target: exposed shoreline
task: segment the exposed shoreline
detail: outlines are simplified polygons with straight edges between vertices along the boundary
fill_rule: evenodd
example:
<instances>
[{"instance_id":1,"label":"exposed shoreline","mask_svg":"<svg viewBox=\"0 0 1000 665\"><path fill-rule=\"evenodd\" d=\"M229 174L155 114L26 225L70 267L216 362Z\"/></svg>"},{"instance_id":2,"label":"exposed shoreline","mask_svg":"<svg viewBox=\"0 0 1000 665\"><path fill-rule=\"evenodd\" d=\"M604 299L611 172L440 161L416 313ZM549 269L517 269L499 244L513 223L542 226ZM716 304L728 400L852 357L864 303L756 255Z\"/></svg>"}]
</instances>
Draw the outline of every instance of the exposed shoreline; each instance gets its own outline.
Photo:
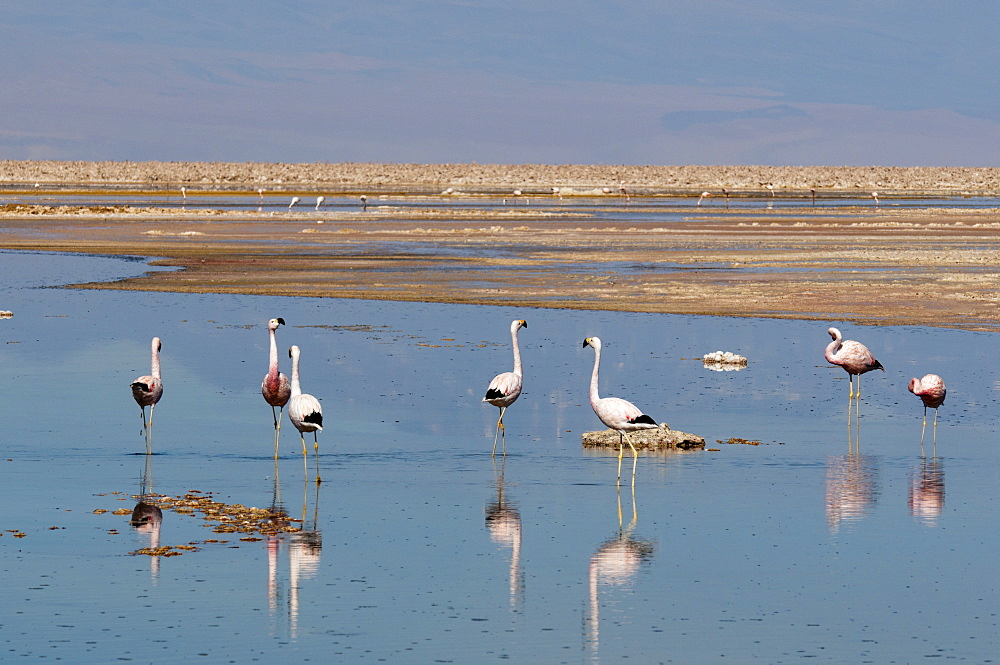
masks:
<instances>
[{"instance_id":1,"label":"exposed shoreline","mask_svg":"<svg viewBox=\"0 0 1000 665\"><path fill-rule=\"evenodd\" d=\"M770 183L776 191L848 190L919 193L994 194L1000 190L1000 168L952 167L831 167L565 165L547 165L322 163L132 162L35 161L0 160L0 184L61 184L132 185L157 188L177 186L255 190L260 187L344 191L369 188L431 188L464 187L492 190L526 187L545 192L553 186L586 188L617 187L623 182L632 190L687 191L725 187L734 190L758 191Z\"/></svg>"},{"instance_id":2,"label":"exposed shoreline","mask_svg":"<svg viewBox=\"0 0 1000 665\"><path fill-rule=\"evenodd\" d=\"M690 200L676 203L686 217L683 222L613 224L607 215L561 206L548 184L578 178L577 168L608 176L615 167L545 167L563 172L565 180L539 186L544 196L522 206L477 205L473 196L457 207L452 197L423 193L419 208L394 206L373 196L368 208L263 212L213 210L210 196L192 198L186 207L74 206L24 203L0 205L0 248L156 257L155 264L183 268L112 283L77 285L85 288L258 294L713 315L848 321L872 325L910 324L978 330L1000 330L1000 209L874 208L861 190L858 203L817 211L807 206L724 210L719 200L697 209ZM148 183L169 172L121 163L114 172L100 164L74 163L59 185L101 188L127 173ZM916 175L939 186L950 173L953 197L973 185L1000 177L1000 169L936 170L889 169L898 176ZM432 191L454 181L451 170L461 166L407 165L407 177L420 182L384 182L386 187ZM227 165L179 165L172 174L226 181L228 188L256 192L250 181L231 182ZM328 169L340 169L342 192L359 185L347 181L377 166L315 165L318 183ZM509 184L536 171L509 171L504 182L485 180L489 167L478 167L477 187L504 192ZM46 190L41 175L53 175L50 162L19 163L18 175ZM620 211L623 201L616 188L596 210ZM934 195L911 180L892 181L915 196ZM727 183L730 171L690 166ZM278 165L258 165L252 177L267 178ZM687 195L708 188L707 180L696 180ZM845 183L843 172L816 182ZM641 214L644 200L637 198L629 209ZM748 178L766 173L740 166ZM782 198L802 197L775 186ZM91 174L92 180L79 180L81 168ZM0 173L11 174L10 162L3 162Z\"/></svg>"}]
</instances>

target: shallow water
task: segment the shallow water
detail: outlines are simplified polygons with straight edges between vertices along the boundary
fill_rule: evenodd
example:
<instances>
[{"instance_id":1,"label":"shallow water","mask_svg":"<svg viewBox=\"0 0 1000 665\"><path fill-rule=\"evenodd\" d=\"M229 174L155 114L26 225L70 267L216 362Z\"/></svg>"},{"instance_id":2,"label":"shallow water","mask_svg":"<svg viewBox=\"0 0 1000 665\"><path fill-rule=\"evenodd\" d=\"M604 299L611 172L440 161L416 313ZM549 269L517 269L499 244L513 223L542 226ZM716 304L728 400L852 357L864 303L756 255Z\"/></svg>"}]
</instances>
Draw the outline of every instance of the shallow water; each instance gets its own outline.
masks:
<instances>
[{"instance_id":1,"label":"shallow water","mask_svg":"<svg viewBox=\"0 0 1000 665\"><path fill-rule=\"evenodd\" d=\"M849 324L245 296L81 291L42 287L142 273L146 264L121 259L0 252L0 308L15 311L0 327L5 452L0 459L6 502L0 545L5 590L0 625L5 661L138 662L381 662L789 662L811 657L830 662L913 662L930 656L982 663L997 657L1000 602L993 573L998 505L996 335L913 327L861 327ZM242 534L216 534L202 517L164 510L158 534L132 528L128 516L93 511L133 508L146 463L139 414L127 385L149 367L149 339L162 337L165 393L154 415L152 490L172 497L195 491L230 504L265 507L279 501L310 533L241 540ZM600 427L586 396L594 356L581 340L594 334L603 338L602 394L626 397L675 428L703 435L716 450L640 457L635 489L615 486L616 454L582 451L580 433ZM266 319L283 316L278 347L301 346L304 389L321 398L327 423L320 437L320 487L303 463L298 435L286 418L276 475L271 416L258 391L267 356ZM823 361L827 324L869 345L888 371L865 375L859 429L847 429L847 375ZM490 458L497 409L479 402L491 376L510 367L509 321L526 318L520 337L526 365L525 392L507 414L507 460ZM919 445L922 408L905 383L928 372L941 373L950 387L934 445ZM720 348L749 357L744 371L715 372L697 359ZM198 546L177 556L129 555L154 543ZM732 437L760 441L757 446L714 443Z\"/></svg>"},{"instance_id":2,"label":"shallow water","mask_svg":"<svg viewBox=\"0 0 1000 665\"><path fill-rule=\"evenodd\" d=\"M429 210L480 211L520 210L550 214L579 214L601 220L637 223L683 221L693 216L716 215L728 210L745 213L753 211L783 213L794 211L819 217L830 215L832 219L844 219L845 215L921 209L970 210L996 207L1000 202L996 197L966 196L938 197L919 196L882 198L877 207L867 194L850 197L834 194L818 196L814 203L808 196L757 197L748 195L731 197L728 202L719 194L698 204L699 196L632 196L628 202L616 194L605 196L569 196L562 198L547 194L521 196L412 194L408 195L369 195L366 208L356 195L328 194L318 207L316 195L297 196L298 201L291 206L292 195L271 192L264 197L192 190L183 199L179 191L154 194L124 194L113 190L83 194L62 192L54 186L35 192L6 192L0 185L0 203L81 206L128 206L132 208L170 208L193 211L208 209L278 214L289 211L299 214L314 212L319 216L333 212L356 212L366 209L392 208L402 220L408 212L423 213ZM212 223L225 223L227 219L214 219Z\"/></svg>"}]
</instances>

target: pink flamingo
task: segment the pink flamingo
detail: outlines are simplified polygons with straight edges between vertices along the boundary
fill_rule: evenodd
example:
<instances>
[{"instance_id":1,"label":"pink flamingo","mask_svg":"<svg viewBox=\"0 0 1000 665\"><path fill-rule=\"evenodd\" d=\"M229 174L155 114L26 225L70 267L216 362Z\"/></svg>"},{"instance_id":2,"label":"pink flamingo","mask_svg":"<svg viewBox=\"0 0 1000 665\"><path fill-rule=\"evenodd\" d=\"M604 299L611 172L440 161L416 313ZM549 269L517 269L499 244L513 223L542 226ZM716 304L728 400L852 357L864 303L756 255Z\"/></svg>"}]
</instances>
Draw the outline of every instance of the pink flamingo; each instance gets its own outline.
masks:
<instances>
[{"instance_id":1,"label":"pink flamingo","mask_svg":"<svg viewBox=\"0 0 1000 665\"><path fill-rule=\"evenodd\" d=\"M922 400L924 407L924 415L921 439L922 445L926 426L926 418L927 408L935 408L934 426L935 440L936 442L936 427L938 408L944 403L946 395L946 387L942 378L934 374L927 374L920 379L912 378L907 389Z\"/></svg>"},{"instance_id":2,"label":"pink flamingo","mask_svg":"<svg viewBox=\"0 0 1000 665\"><path fill-rule=\"evenodd\" d=\"M146 455L152 454L152 428L153 410L163 394L163 386L160 374L160 364L159 353L161 349L161 339L154 336L151 343L151 374L138 377L131 385L133 397L140 407L143 420L143 426L146 442ZM145 406L150 406L150 413L148 423L145 414Z\"/></svg>"},{"instance_id":3,"label":"pink flamingo","mask_svg":"<svg viewBox=\"0 0 1000 665\"><path fill-rule=\"evenodd\" d=\"M311 431L314 435L314 449L316 457L317 473L316 482L320 483L318 456L318 441L316 432L323 430L323 418L321 405L314 396L302 393L300 385L299 366L300 351L299 347L292 345L289 350L289 355L292 360L291 396L288 402L289 418L295 427L299 430L302 442L304 461L307 455L304 433Z\"/></svg>"},{"instance_id":4,"label":"pink flamingo","mask_svg":"<svg viewBox=\"0 0 1000 665\"><path fill-rule=\"evenodd\" d=\"M522 366L517 333L520 328L527 328L526 320L513 320L510 326L514 363L512 371L499 374L492 379L482 400L500 408L500 414L497 425L492 455L495 457L497 439L505 430L502 419L507 408L517 400L521 392L522 386ZM506 455L504 435L503 440L503 455Z\"/></svg>"},{"instance_id":5,"label":"pink flamingo","mask_svg":"<svg viewBox=\"0 0 1000 665\"><path fill-rule=\"evenodd\" d=\"M840 330L832 327L827 330L833 340L825 349L824 357L830 363L841 366L850 375L849 399L856 397L860 398L860 375L876 369L885 371L880 362L876 360L870 351L865 345L853 340L843 340ZM854 392L853 379L854 375L858 375L858 386L856 396Z\"/></svg>"},{"instance_id":6,"label":"pink flamingo","mask_svg":"<svg viewBox=\"0 0 1000 665\"><path fill-rule=\"evenodd\" d=\"M624 196L627 204L630 204L630 196L625 185L625 180L620 181L619 189L620 193Z\"/></svg>"},{"instance_id":7,"label":"pink flamingo","mask_svg":"<svg viewBox=\"0 0 1000 665\"><path fill-rule=\"evenodd\" d=\"M276 331L279 325L285 325L285 321L281 317L270 319L267 325L270 340L269 361L269 369L262 382L261 391L265 400L272 408L272 415L274 420L275 438L275 458L278 458L278 442L280 433L282 410L289 400L291 395L291 389L288 377L279 371L278 353L276 339ZM275 407L279 407L276 414Z\"/></svg>"},{"instance_id":8,"label":"pink flamingo","mask_svg":"<svg viewBox=\"0 0 1000 665\"><path fill-rule=\"evenodd\" d=\"M595 351L595 360L590 387L590 401L594 412L603 423L620 434L620 444L618 460L618 482L620 486L620 478L624 441L628 442L633 452L633 470L632 483L634 487L637 458L637 451L627 432L645 429L655 429L660 427L653 418L643 413L638 407L623 399L611 397L601 398L598 391L601 350L601 340L597 337L588 337L583 342L583 347L591 346Z\"/></svg>"},{"instance_id":9,"label":"pink flamingo","mask_svg":"<svg viewBox=\"0 0 1000 665\"><path fill-rule=\"evenodd\" d=\"M697 206L701 206L704 199L711 197L713 195L709 192L704 190L700 196L697 203Z\"/></svg>"}]
</instances>

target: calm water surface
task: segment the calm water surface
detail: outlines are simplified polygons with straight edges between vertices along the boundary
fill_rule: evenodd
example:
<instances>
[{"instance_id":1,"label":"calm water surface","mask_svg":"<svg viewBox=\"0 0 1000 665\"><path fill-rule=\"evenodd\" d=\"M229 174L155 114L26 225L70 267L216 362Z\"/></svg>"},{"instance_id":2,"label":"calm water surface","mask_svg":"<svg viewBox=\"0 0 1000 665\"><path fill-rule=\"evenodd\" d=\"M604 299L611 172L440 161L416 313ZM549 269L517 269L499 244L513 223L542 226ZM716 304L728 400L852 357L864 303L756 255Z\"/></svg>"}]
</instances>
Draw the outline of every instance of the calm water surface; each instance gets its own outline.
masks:
<instances>
[{"instance_id":1,"label":"calm water surface","mask_svg":"<svg viewBox=\"0 0 1000 665\"><path fill-rule=\"evenodd\" d=\"M80 291L44 287L142 273L145 263L112 258L0 253L0 307L16 314L0 323L3 514L0 541L2 662L286 662L780 663L793 661L911 663L930 658L991 663L1000 652L997 574L1000 450L997 444L997 335L910 327L865 327L849 324L244 296ZM591 334L603 338L602 394L626 397L675 428L703 435L716 450L641 457L635 489L615 487L616 454L581 451L580 434L600 427L586 396L594 354L580 342ZM289 344L302 347L303 388L322 400L327 425L320 435L322 485L303 466L299 437L286 419L276 468L271 415L258 390L267 362L266 320L278 315L288 323L277 332L285 372ZM251 540L212 531L213 522L167 509L155 534L129 526L143 471L150 472L153 491L172 497L197 492L228 504L267 507L280 502L306 531ZM888 372L865 375L859 430L847 429L847 374L822 360L828 324L871 347ZM526 365L525 392L507 414L507 459L489 457L497 409L479 402L492 375L511 368L509 322L525 317L521 340ZM149 370L149 339L161 336L165 394L157 410L149 470L129 382ZM906 389L908 379L931 372L944 375L949 387L935 446L920 445L921 405ZM695 358L721 348L750 358L745 371L713 372ZM175 557L129 554L150 544L198 547ZM733 437L760 441L760 446L718 444Z\"/></svg>"}]
</instances>

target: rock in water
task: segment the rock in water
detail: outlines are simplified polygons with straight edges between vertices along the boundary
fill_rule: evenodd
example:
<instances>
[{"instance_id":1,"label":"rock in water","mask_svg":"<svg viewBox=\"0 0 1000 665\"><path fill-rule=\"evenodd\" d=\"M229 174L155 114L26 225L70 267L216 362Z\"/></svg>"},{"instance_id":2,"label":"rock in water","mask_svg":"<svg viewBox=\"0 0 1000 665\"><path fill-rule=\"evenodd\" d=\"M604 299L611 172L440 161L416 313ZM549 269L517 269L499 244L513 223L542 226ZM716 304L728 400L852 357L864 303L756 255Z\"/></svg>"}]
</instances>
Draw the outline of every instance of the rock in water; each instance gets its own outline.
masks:
<instances>
[{"instance_id":1,"label":"rock in water","mask_svg":"<svg viewBox=\"0 0 1000 665\"><path fill-rule=\"evenodd\" d=\"M650 450L654 451L675 449L684 450L705 449L705 438L696 435L667 428L663 425L661 428L641 430L629 433L630 438L637 450ZM609 429L600 431L584 432L582 438L582 446L587 447L600 447L618 449L620 442L619 434L616 430Z\"/></svg>"}]
</instances>

